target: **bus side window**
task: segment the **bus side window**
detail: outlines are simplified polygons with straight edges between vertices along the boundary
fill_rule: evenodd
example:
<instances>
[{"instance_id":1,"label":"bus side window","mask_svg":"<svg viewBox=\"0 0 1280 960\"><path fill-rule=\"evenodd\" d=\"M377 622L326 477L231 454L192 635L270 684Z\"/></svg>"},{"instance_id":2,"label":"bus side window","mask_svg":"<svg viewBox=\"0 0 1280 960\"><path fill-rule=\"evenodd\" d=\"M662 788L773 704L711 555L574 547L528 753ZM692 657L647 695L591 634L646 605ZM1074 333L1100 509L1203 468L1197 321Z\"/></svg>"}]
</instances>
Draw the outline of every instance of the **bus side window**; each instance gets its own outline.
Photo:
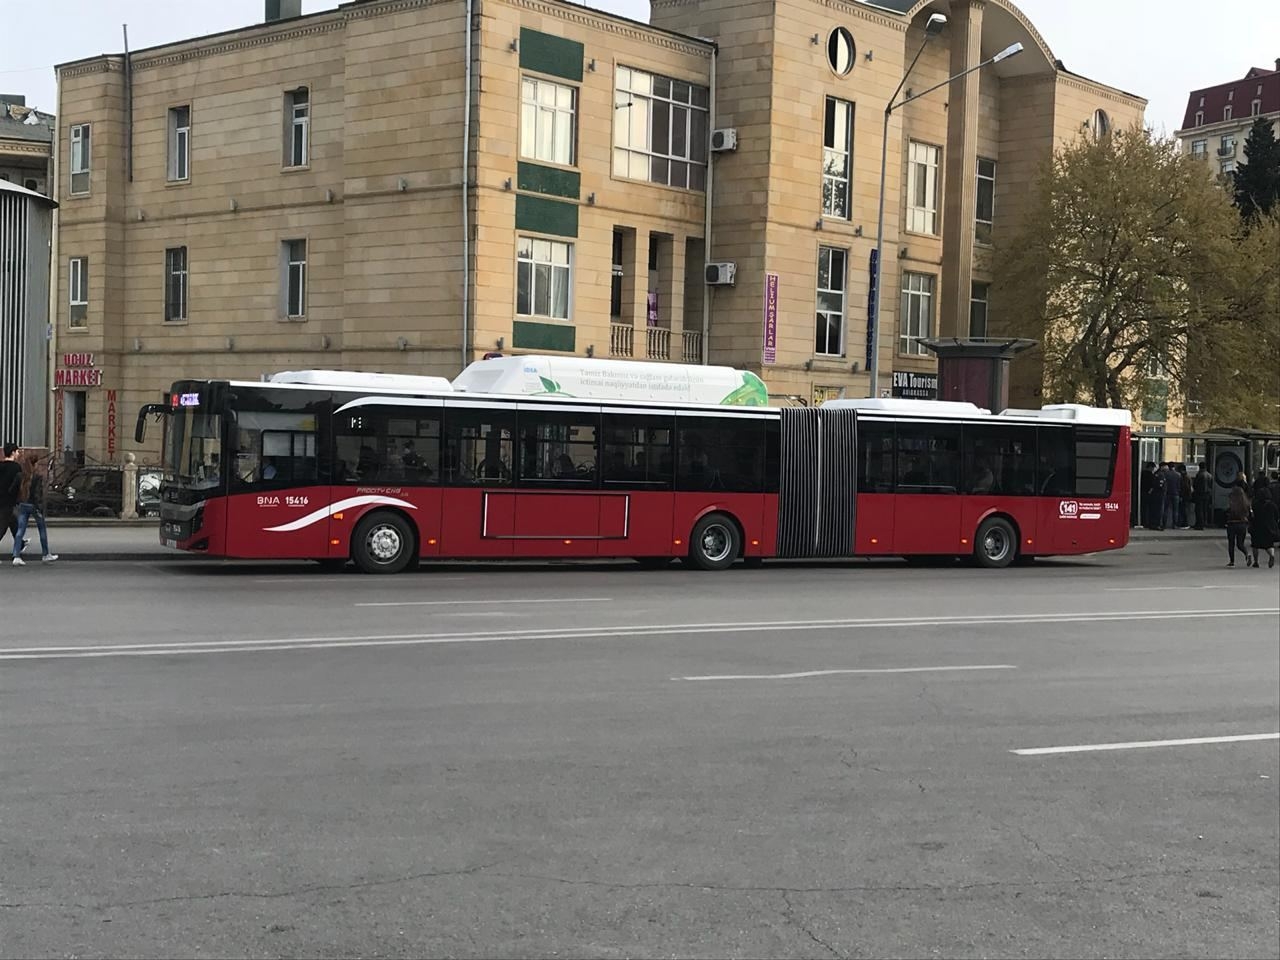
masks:
<instances>
[{"instance_id":1,"label":"bus side window","mask_svg":"<svg viewBox=\"0 0 1280 960\"><path fill-rule=\"evenodd\" d=\"M674 467L673 432L673 417L669 414L603 414L602 477L605 485L634 486L650 489L671 489Z\"/></svg>"},{"instance_id":2,"label":"bus side window","mask_svg":"<svg viewBox=\"0 0 1280 960\"><path fill-rule=\"evenodd\" d=\"M474 410L465 408L446 408L444 438L441 461L444 484L496 486L512 484L514 460L513 451L516 420L514 408L508 409Z\"/></svg>"},{"instance_id":3,"label":"bus side window","mask_svg":"<svg viewBox=\"0 0 1280 960\"><path fill-rule=\"evenodd\" d=\"M520 482L540 486L550 483L578 488L595 486L599 472L597 466L597 437L600 415L592 413L526 409L519 413Z\"/></svg>"},{"instance_id":4,"label":"bus side window","mask_svg":"<svg viewBox=\"0 0 1280 960\"><path fill-rule=\"evenodd\" d=\"M896 488L898 493L953 494L959 491L960 453L960 427L955 424L916 424L900 423L897 427L897 465Z\"/></svg>"},{"instance_id":5,"label":"bus side window","mask_svg":"<svg viewBox=\"0 0 1280 960\"><path fill-rule=\"evenodd\" d=\"M965 493L1022 496L1035 494L1035 444L1036 436L1034 427L972 422L963 425L963 458L962 475Z\"/></svg>"},{"instance_id":6,"label":"bus side window","mask_svg":"<svg viewBox=\"0 0 1280 960\"><path fill-rule=\"evenodd\" d=\"M682 491L758 493L763 491L766 450L763 418L727 417L677 417L676 489Z\"/></svg>"},{"instance_id":7,"label":"bus side window","mask_svg":"<svg viewBox=\"0 0 1280 960\"><path fill-rule=\"evenodd\" d=\"M858 445L859 455L857 488L859 493L889 493L893 492L894 466L894 426L890 423L867 421L858 421Z\"/></svg>"},{"instance_id":8,"label":"bus side window","mask_svg":"<svg viewBox=\"0 0 1280 960\"><path fill-rule=\"evenodd\" d=\"M1114 429L1077 427L1075 442L1076 493L1081 496L1108 497L1111 491L1111 476L1119 433Z\"/></svg>"},{"instance_id":9,"label":"bus side window","mask_svg":"<svg viewBox=\"0 0 1280 960\"><path fill-rule=\"evenodd\" d=\"M1038 427L1038 449L1037 490L1041 496L1070 497L1075 495L1074 464L1075 452L1073 446L1074 432L1068 425L1063 427Z\"/></svg>"}]
</instances>

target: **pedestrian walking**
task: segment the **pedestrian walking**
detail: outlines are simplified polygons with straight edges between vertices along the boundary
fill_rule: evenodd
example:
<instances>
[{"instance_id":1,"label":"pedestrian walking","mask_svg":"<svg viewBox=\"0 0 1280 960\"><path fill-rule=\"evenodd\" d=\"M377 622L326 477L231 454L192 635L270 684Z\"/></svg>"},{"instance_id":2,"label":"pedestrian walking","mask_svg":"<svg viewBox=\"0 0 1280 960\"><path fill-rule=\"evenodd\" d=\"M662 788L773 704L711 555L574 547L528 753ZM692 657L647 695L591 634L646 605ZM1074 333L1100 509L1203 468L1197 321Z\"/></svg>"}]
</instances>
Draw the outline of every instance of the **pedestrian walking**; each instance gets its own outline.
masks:
<instances>
[{"instance_id":1,"label":"pedestrian walking","mask_svg":"<svg viewBox=\"0 0 1280 960\"><path fill-rule=\"evenodd\" d=\"M1188 512L1191 508L1193 489L1185 462L1176 464L1177 478L1179 484L1178 519L1178 529L1189 529Z\"/></svg>"},{"instance_id":2,"label":"pedestrian walking","mask_svg":"<svg viewBox=\"0 0 1280 960\"><path fill-rule=\"evenodd\" d=\"M1268 557L1268 568L1274 567L1276 559L1276 546L1280 538L1280 506L1276 501L1276 487L1265 485L1259 488L1252 505L1252 515L1250 523L1250 533L1252 552L1252 564L1255 569L1259 567L1259 551L1265 551Z\"/></svg>"},{"instance_id":3,"label":"pedestrian walking","mask_svg":"<svg viewBox=\"0 0 1280 960\"><path fill-rule=\"evenodd\" d=\"M22 476L21 466L17 461L18 445L11 442L3 444L3 456L0 460L0 542L6 531L12 536L15 544L21 543L19 535L16 509L20 491Z\"/></svg>"},{"instance_id":4,"label":"pedestrian walking","mask_svg":"<svg viewBox=\"0 0 1280 960\"><path fill-rule=\"evenodd\" d=\"M26 565L21 555L24 545L23 538L31 519L35 519L42 550L42 562L49 563L58 560L58 555L51 553L49 549L47 528L43 511L44 493L44 482L47 475L48 457L33 451L25 451L18 459L21 470L21 481L17 511L17 531L12 556L12 566Z\"/></svg>"},{"instance_id":5,"label":"pedestrian walking","mask_svg":"<svg viewBox=\"0 0 1280 960\"><path fill-rule=\"evenodd\" d=\"M1201 460L1198 471L1193 482L1193 494L1195 514L1195 530L1205 530L1206 523L1210 519L1210 514L1212 494L1212 478L1205 460Z\"/></svg>"},{"instance_id":6,"label":"pedestrian walking","mask_svg":"<svg viewBox=\"0 0 1280 960\"><path fill-rule=\"evenodd\" d=\"M1232 486L1228 496L1226 523L1229 561L1227 567L1235 567L1235 554L1237 546L1249 565L1249 557L1245 552L1245 535L1248 528L1251 504L1247 489L1247 483L1242 474Z\"/></svg>"}]
</instances>

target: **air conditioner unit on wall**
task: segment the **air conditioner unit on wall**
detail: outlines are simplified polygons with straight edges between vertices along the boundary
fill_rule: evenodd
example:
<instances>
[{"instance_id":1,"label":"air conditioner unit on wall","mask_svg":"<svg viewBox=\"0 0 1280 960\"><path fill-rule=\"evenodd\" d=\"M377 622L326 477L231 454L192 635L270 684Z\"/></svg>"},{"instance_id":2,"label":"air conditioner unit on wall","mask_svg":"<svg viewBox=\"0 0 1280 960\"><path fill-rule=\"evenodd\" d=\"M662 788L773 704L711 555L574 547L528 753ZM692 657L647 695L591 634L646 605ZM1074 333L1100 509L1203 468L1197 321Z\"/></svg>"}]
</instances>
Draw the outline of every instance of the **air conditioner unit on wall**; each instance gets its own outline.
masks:
<instances>
[{"instance_id":1,"label":"air conditioner unit on wall","mask_svg":"<svg viewBox=\"0 0 1280 960\"><path fill-rule=\"evenodd\" d=\"M705 270L705 281L707 285L716 286L734 286L736 275L736 264L732 262L716 262L707 264Z\"/></svg>"},{"instance_id":2,"label":"air conditioner unit on wall","mask_svg":"<svg viewBox=\"0 0 1280 960\"><path fill-rule=\"evenodd\" d=\"M736 128L725 128L714 130L711 135L710 148L712 152L725 152L737 150L738 137Z\"/></svg>"}]
</instances>

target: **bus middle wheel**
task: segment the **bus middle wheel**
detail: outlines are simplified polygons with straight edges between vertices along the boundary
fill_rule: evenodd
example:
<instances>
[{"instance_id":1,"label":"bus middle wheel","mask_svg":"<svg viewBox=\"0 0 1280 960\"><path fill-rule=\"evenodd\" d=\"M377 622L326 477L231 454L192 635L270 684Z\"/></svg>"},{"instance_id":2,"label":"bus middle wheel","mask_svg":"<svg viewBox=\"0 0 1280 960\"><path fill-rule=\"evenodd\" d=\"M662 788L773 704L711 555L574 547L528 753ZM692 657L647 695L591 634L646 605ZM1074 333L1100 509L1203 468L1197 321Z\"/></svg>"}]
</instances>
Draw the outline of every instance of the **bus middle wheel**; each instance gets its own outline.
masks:
<instances>
[{"instance_id":1,"label":"bus middle wheel","mask_svg":"<svg viewBox=\"0 0 1280 960\"><path fill-rule=\"evenodd\" d=\"M1001 517L992 517L983 522L976 535L974 546L974 556L979 565L989 568L1003 568L1009 566L1017 556L1017 535L1009 522Z\"/></svg>"},{"instance_id":2,"label":"bus middle wheel","mask_svg":"<svg viewBox=\"0 0 1280 960\"><path fill-rule=\"evenodd\" d=\"M727 515L715 513L707 516L698 522L690 538L689 559L692 565L704 570L722 570L728 567L739 557L741 541L736 524Z\"/></svg>"},{"instance_id":3,"label":"bus middle wheel","mask_svg":"<svg viewBox=\"0 0 1280 960\"><path fill-rule=\"evenodd\" d=\"M389 512L376 512L363 518L355 528L352 546L352 557L358 567L366 573L399 573L407 567L413 558L416 542L413 529L402 516Z\"/></svg>"}]
</instances>

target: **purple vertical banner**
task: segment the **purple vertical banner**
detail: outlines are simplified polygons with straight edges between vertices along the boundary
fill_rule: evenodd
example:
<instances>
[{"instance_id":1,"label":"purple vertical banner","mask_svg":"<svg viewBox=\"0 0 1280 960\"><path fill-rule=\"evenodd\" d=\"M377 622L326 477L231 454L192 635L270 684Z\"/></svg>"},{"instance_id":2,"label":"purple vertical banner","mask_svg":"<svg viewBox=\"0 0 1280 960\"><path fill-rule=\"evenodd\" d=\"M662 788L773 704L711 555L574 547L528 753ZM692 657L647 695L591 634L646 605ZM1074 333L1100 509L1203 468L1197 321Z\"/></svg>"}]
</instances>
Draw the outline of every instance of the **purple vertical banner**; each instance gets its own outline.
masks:
<instances>
[{"instance_id":1,"label":"purple vertical banner","mask_svg":"<svg viewBox=\"0 0 1280 960\"><path fill-rule=\"evenodd\" d=\"M779 279L777 274L767 273L765 277L763 333L763 364L771 365L776 363L778 299Z\"/></svg>"}]
</instances>

